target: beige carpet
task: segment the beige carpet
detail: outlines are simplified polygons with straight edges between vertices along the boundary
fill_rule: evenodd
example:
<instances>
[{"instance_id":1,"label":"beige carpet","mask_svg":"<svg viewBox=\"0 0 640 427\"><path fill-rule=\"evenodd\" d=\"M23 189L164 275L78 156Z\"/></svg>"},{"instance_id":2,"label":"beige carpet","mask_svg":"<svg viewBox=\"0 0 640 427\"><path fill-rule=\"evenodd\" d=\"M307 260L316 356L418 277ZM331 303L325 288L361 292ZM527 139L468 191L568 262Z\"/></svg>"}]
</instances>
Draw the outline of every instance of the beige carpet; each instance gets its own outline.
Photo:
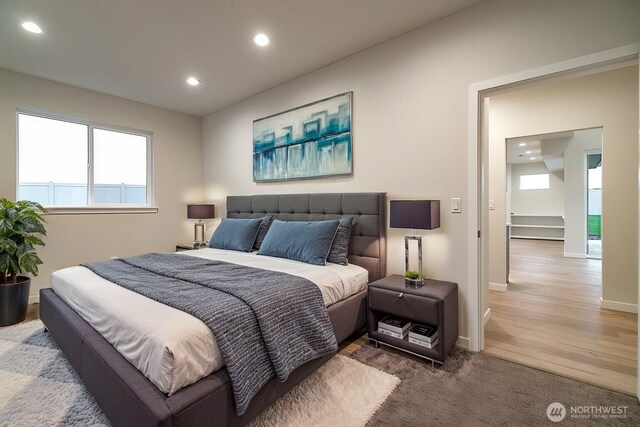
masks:
<instances>
[{"instance_id":1,"label":"beige carpet","mask_svg":"<svg viewBox=\"0 0 640 427\"><path fill-rule=\"evenodd\" d=\"M84 387L81 380L48 333L44 333L42 321L37 320L0 329L0 426L91 426L110 425L108 421L93 398ZM253 422L255 427L270 426L364 426L400 382L399 378L349 358L337 355Z\"/></svg>"},{"instance_id":2,"label":"beige carpet","mask_svg":"<svg viewBox=\"0 0 640 427\"><path fill-rule=\"evenodd\" d=\"M418 358L384 347L377 349L367 344L351 354L351 358L394 375L401 379L400 384L368 423L367 427L410 426L447 426L456 427L566 425L592 426L615 425L640 425L640 405L637 398L493 357L482 353L473 354L455 347L444 365L432 373L431 365ZM548 407L555 402L561 403L566 409L565 418L556 424L552 423L547 416Z\"/></svg>"}]
</instances>

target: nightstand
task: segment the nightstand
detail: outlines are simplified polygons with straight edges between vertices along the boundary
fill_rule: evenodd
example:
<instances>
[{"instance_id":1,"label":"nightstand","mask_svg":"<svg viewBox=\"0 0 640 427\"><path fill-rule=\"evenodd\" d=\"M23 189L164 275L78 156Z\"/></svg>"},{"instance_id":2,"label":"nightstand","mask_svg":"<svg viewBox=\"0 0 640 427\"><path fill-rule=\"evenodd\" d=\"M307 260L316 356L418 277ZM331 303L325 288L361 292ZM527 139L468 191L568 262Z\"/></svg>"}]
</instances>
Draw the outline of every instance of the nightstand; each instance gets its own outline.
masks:
<instances>
[{"instance_id":1,"label":"nightstand","mask_svg":"<svg viewBox=\"0 0 640 427\"><path fill-rule=\"evenodd\" d=\"M458 339L458 287L456 283L428 279L424 279L424 286L419 288L405 287L404 277L399 275L391 275L368 285L368 337L377 346L381 344L401 350L431 361L434 368L434 363L443 364L446 358ZM438 327L438 342L436 346L430 349L408 342L408 336L401 340L378 332L378 322L388 315L393 315L420 324Z\"/></svg>"},{"instance_id":2,"label":"nightstand","mask_svg":"<svg viewBox=\"0 0 640 427\"><path fill-rule=\"evenodd\" d=\"M176 245L176 252L190 250L198 249L202 249L207 247L208 246L204 244L201 246L197 247L193 244L180 244Z\"/></svg>"}]
</instances>

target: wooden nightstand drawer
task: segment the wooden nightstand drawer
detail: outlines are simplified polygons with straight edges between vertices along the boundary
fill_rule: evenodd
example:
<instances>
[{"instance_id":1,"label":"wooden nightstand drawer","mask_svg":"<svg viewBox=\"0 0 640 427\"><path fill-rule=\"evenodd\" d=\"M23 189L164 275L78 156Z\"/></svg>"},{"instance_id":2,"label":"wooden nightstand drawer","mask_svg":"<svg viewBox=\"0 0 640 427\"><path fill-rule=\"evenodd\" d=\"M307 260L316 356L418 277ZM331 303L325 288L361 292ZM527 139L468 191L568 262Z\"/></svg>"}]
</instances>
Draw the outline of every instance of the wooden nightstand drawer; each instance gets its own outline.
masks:
<instances>
[{"instance_id":1,"label":"wooden nightstand drawer","mask_svg":"<svg viewBox=\"0 0 640 427\"><path fill-rule=\"evenodd\" d=\"M411 320L414 322L435 325L439 324L439 301L408 293L378 288L371 287L368 294L369 302L369 308Z\"/></svg>"}]
</instances>

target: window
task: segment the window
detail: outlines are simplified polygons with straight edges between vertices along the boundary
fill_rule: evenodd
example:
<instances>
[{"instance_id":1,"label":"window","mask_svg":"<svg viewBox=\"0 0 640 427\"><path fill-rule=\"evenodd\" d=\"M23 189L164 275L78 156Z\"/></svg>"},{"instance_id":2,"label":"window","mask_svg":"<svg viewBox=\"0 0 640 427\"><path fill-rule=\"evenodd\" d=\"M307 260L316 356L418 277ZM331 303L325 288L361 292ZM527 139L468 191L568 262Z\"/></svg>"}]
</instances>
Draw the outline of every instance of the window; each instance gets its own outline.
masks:
<instances>
[{"instance_id":1,"label":"window","mask_svg":"<svg viewBox=\"0 0 640 427\"><path fill-rule=\"evenodd\" d=\"M152 205L151 158L151 134L147 132L120 129L71 119L65 119L23 112L18 112L18 199L36 201L47 207L148 207Z\"/></svg>"},{"instance_id":2,"label":"window","mask_svg":"<svg viewBox=\"0 0 640 427\"><path fill-rule=\"evenodd\" d=\"M520 175L520 190L545 189L549 189L549 174L535 174L531 175Z\"/></svg>"}]
</instances>

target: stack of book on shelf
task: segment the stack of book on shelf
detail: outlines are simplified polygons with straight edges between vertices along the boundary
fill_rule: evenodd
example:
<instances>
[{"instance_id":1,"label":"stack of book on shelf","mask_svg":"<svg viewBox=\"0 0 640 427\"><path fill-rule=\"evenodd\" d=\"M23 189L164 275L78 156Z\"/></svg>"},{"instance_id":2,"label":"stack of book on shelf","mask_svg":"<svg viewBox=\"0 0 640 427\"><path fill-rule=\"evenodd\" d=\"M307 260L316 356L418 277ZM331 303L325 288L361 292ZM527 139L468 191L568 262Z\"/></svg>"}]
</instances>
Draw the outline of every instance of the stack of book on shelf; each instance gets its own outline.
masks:
<instances>
[{"instance_id":1,"label":"stack of book on shelf","mask_svg":"<svg viewBox=\"0 0 640 427\"><path fill-rule=\"evenodd\" d=\"M394 337L400 339L404 339L407 335L411 327L411 323L407 320L400 318L392 316L387 316L378 322L378 332L386 335Z\"/></svg>"},{"instance_id":2,"label":"stack of book on shelf","mask_svg":"<svg viewBox=\"0 0 640 427\"><path fill-rule=\"evenodd\" d=\"M408 335L408 342L430 349L436 346L438 342L438 331L436 327L423 325L415 324L411 329Z\"/></svg>"}]
</instances>

